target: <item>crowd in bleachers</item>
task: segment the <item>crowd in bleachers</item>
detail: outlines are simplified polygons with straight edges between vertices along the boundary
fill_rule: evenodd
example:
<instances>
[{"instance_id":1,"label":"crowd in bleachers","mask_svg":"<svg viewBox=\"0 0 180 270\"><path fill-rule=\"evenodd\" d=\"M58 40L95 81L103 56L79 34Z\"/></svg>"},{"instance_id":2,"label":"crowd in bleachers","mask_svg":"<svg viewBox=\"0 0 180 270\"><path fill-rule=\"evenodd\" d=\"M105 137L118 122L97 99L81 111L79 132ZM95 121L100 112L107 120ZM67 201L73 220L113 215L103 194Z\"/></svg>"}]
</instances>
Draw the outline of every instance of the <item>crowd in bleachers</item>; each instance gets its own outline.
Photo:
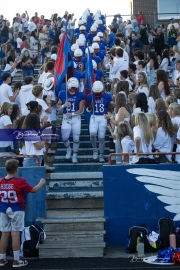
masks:
<instances>
[{"instance_id":1,"label":"crowd in bleachers","mask_svg":"<svg viewBox=\"0 0 180 270\"><path fill-rule=\"evenodd\" d=\"M108 128L114 140L116 153L137 153L132 157L117 157L117 162L145 163L154 163L154 157L150 155L142 158L138 154L142 152L167 152L178 151L180 146L180 25L172 17L167 28L158 24L152 30L147 23L141 11L137 18L133 15L126 23L120 14L114 16L112 22L107 29L104 15L98 9L94 14L87 8L77 23L77 29L74 15L67 12L61 17L55 14L49 19L45 19L43 15L39 17L37 11L30 21L27 12L21 15L17 13L11 25L1 14L0 22L1 44L0 53L1 65L5 67L0 73L0 129L19 128L35 130L40 129L50 130L56 128L57 112L61 112L63 116L61 131L62 139L67 150L66 159L72 158L72 163L78 163L77 159L81 130L81 113L90 114L89 126L90 138L93 149L93 159L105 163L104 154L106 129ZM67 35L73 59L74 76L56 92L54 85L54 75L55 65L58 60L58 46L61 42L64 35ZM10 141L0 142L0 151L26 155L38 155L41 160L44 155L44 163L47 169L51 169L47 164L47 156L51 143L51 139L43 141L37 135L37 140L20 142L19 144ZM169 154L158 157L160 163L175 161L179 162L179 156L173 157ZM11 86L17 69L22 69L22 80ZM36 166L36 158L24 158L23 166ZM89 54L92 60L92 78L87 78L87 65L89 65ZM34 71L37 64L43 65L39 68L38 83L34 85ZM73 136L73 149L71 149L69 139L71 132ZM99 147L97 147L97 135L98 137ZM108 79L104 74L108 72Z\"/></svg>"}]
</instances>

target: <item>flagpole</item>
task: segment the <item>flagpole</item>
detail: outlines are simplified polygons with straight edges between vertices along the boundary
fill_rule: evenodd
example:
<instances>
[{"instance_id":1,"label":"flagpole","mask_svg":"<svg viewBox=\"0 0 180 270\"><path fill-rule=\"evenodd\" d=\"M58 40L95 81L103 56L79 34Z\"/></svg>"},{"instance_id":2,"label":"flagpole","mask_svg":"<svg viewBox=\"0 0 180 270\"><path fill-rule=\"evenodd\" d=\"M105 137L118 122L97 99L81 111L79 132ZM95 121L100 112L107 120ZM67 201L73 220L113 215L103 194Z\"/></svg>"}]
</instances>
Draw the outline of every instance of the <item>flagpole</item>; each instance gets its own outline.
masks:
<instances>
[{"instance_id":1,"label":"flagpole","mask_svg":"<svg viewBox=\"0 0 180 270\"><path fill-rule=\"evenodd\" d=\"M68 95L67 82L67 73L65 77L66 87L66 103L68 100ZM68 107L66 107L66 110L68 114Z\"/></svg>"}]
</instances>

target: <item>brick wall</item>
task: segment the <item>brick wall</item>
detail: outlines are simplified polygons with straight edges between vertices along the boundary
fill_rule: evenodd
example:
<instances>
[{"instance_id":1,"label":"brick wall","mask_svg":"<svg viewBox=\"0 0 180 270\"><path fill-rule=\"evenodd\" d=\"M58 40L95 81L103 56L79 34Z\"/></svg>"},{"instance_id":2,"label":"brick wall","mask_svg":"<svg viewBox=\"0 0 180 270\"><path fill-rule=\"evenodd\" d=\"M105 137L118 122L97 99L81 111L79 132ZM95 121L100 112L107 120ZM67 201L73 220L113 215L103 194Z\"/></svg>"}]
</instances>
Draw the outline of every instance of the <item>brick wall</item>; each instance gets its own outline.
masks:
<instances>
[{"instance_id":1,"label":"brick wall","mask_svg":"<svg viewBox=\"0 0 180 270\"><path fill-rule=\"evenodd\" d=\"M138 11L142 11L145 17L145 22L150 24L150 27L153 28L155 23L163 23L166 27L169 23L169 20L167 20L161 21L163 20L158 21L157 14L154 19L154 12L157 13L157 0L133 0L133 15L134 13L137 17L138 15ZM147 15L150 14L152 15ZM172 17L171 15L170 17Z\"/></svg>"}]
</instances>

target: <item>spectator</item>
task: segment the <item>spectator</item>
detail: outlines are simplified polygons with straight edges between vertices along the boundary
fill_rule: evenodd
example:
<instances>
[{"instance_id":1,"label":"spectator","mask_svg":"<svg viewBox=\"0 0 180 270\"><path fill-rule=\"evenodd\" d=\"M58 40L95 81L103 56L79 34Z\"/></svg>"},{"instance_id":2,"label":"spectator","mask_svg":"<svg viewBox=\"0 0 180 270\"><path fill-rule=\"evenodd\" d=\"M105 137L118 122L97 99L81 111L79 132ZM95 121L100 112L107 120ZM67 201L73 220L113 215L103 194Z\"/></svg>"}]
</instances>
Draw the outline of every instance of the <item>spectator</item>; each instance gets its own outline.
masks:
<instances>
[{"instance_id":1,"label":"spectator","mask_svg":"<svg viewBox=\"0 0 180 270\"><path fill-rule=\"evenodd\" d=\"M3 82L1 86L0 87L0 105L1 105L5 102L9 103L14 102L16 98L19 93L18 89L14 94L13 94L11 86L9 86L9 84L11 81L11 74L6 72L1 76L3 81Z\"/></svg>"},{"instance_id":2,"label":"spectator","mask_svg":"<svg viewBox=\"0 0 180 270\"><path fill-rule=\"evenodd\" d=\"M35 12L35 21L34 22L36 25L39 24L40 20L39 16L38 18L38 14L39 13Z\"/></svg>"},{"instance_id":3,"label":"spectator","mask_svg":"<svg viewBox=\"0 0 180 270\"><path fill-rule=\"evenodd\" d=\"M31 21L28 26L28 31L30 32L35 31L37 27L35 23L36 19L36 17L32 17Z\"/></svg>"},{"instance_id":4,"label":"spectator","mask_svg":"<svg viewBox=\"0 0 180 270\"><path fill-rule=\"evenodd\" d=\"M44 26L45 24L45 22L44 15L41 15L39 23L40 25L41 30Z\"/></svg>"},{"instance_id":5,"label":"spectator","mask_svg":"<svg viewBox=\"0 0 180 270\"><path fill-rule=\"evenodd\" d=\"M149 51L149 47L148 34L146 26L145 22L144 24L143 22L140 26L141 29L139 35L141 43L142 41L143 47L144 48L142 48L145 55L147 55Z\"/></svg>"},{"instance_id":6,"label":"spectator","mask_svg":"<svg viewBox=\"0 0 180 270\"><path fill-rule=\"evenodd\" d=\"M17 54L18 52L20 56L21 53L20 46L22 42L22 35L23 33L22 32L18 32L17 38L16 43L17 41Z\"/></svg>"},{"instance_id":7,"label":"spectator","mask_svg":"<svg viewBox=\"0 0 180 270\"><path fill-rule=\"evenodd\" d=\"M138 75L138 82L137 89L137 93L145 93L148 99L149 96L149 92L147 78L145 73L143 72L139 72Z\"/></svg>"},{"instance_id":8,"label":"spectator","mask_svg":"<svg viewBox=\"0 0 180 270\"><path fill-rule=\"evenodd\" d=\"M131 22L133 29L133 30L136 34L139 30L139 29L136 17L137 16L133 15L131 17Z\"/></svg>"},{"instance_id":9,"label":"spectator","mask_svg":"<svg viewBox=\"0 0 180 270\"><path fill-rule=\"evenodd\" d=\"M149 86L154 84L155 82L155 71L158 69L159 65L157 58L157 56L155 52L151 51L150 51L148 55L147 71L148 84Z\"/></svg>"},{"instance_id":10,"label":"spectator","mask_svg":"<svg viewBox=\"0 0 180 270\"><path fill-rule=\"evenodd\" d=\"M30 140L29 138L25 139L25 150L27 155L37 155L39 158L41 163L44 152L45 141L41 141L41 139L37 132L40 128L40 119L38 115L34 113L29 113L26 117L23 124L22 128L31 130L35 139ZM23 167L32 167L37 166L37 159L34 157L26 158L24 158L23 165Z\"/></svg>"},{"instance_id":11,"label":"spectator","mask_svg":"<svg viewBox=\"0 0 180 270\"><path fill-rule=\"evenodd\" d=\"M30 45L33 49L32 53L35 57L36 56L38 55L39 41L39 40L37 36L35 31L32 31L31 34L30 41Z\"/></svg>"},{"instance_id":12,"label":"spectator","mask_svg":"<svg viewBox=\"0 0 180 270\"><path fill-rule=\"evenodd\" d=\"M19 94L20 103L21 113L22 115L26 115L28 114L28 110L26 106L26 102L27 104L30 100L31 101L35 100L35 98L33 94L32 95L33 83L33 77L28 76L26 77L25 77L24 81L25 85L22 86L20 91Z\"/></svg>"},{"instance_id":13,"label":"spectator","mask_svg":"<svg viewBox=\"0 0 180 270\"><path fill-rule=\"evenodd\" d=\"M44 60L46 56L47 57L51 55L50 44L48 41L45 43L45 46L41 51L42 60L42 64L44 64Z\"/></svg>"},{"instance_id":14,"label":"spectator","mask_svg":"<svg viewBox=\"0 0 180 270\"><path fill-rule=\"evenodd\" d=\"M43 28L40 32L39 36L40 46L41 44L41 48L42 50L45 46L46 42L48 42L49 37L46 30L44 29Z\"/></svg>"},{"instance_id":15,"label":"spectator","mask_svg":"<svg viewBox=\"0 0 180 270\"><path fill-rule=\"evenodd\" d=\"M2 44L6 43L9 39L9 30L6 24L6 21L4 20L2 20L2 27L0 28L1 34L1 42Z\"/></svg>"},{"instance_id":16,"label":"spectator","mask_svg":"<svg viewBox=\"0 0 180 270\"><path fill-rule=\"evenodd\" d=\"M156 76L157 78L157 83L159 91L160 91L161 97L164 101L166 100L166 96L170 95L170 87L169 89L168 79L165 71L163 70L157 70Z\"/></svg>"},{"instance_id":17,"label":"spectator","mask_svg":"<svg viewBox=\"0 0 180 270\"><path fill-rule=\"evenodd\" d=\"M135 150L136 156L133 156L132 163L139 164L155 164L154 159L152 155L140 157L138 154L141 153L146 153L150 152L151 153L152 151L153 135L146 116L144 113L138 113L135 118L135 126L133 129L134 138L135 146Z\"/></svg>"},{"instance_id":18,"label":"spectator","mask_svg":"<svg viewBox=\"0 0 180 270\"><path fill-rule=\"evenodd\" d=\"M21 15L21 23L22 21L24 31L26 31L28 28L29 15L28 15L27 11Z\"/></svg>"},{"instance_id":19,"label":"spectator","mask_svg":"<svg viewBox=\"0 0 180 270\"><path fill-rule=\"evenodd\" d=\"M22 38L22 41L20 45L20 49L21 53L24 48L25 42L27 39L26 35L25 37L24 35Z\"/></svg>"},{"instance_id":20,"label":"spectator","mask_svg":"<svg viewBox=\"0 0 180 270\"><path fill-rule=\"evenodd\" d=\"M172 152L172 143L171 141L174 134L174 131L172 123L170 117L166 111L159 111L156 113L157 119L157 127L153 129L154 141L153 145L157 152ZM159 158L159 163L167 163L171 162L171 155L160 155Z\"/></svg>"},{"instance_id":21,"label":"spectator","mask_svg":"<svg viewBox=\"0 0 180 270\"><path fill-rule=\"evenodd\" d=\"M166 112L166 107L165 102L162 98L158 98L157 100L156 98L155 104L155 108L156 112L160 111L164 111L165 110Z\"/></svg>"},{"instance_id":22,"label":"spectator","mask_svg":"<svg viewBox=\"0 0 180 270\"><path fill-rule=\"evenodd\" d=\"M73 15L71 14L68 15L67 24L69 25L67 25L70 37L70 44L72 45L74 42L74 32L76 19L73 19Z\"/></svg>"},{"instance_id":23,"label":"spectator","mask_svg":"<svg viewBox=\"0 0 180 270\"><path fill-rule=\"evenodd\" d=\"M128 62L124 60L123 55L123 50L120 48L116 50L116 57L114 59L114 64L111 70L112 78L116 78L120 79L120 71L123 70L127 70L128 66Z\"/></svg>"},{"instance_id":24,"label":"spectator","mask_svg":"<svg viewBox=\"0 0 180 270\"><path fill-rule=\"evenodd\" d=\"M177 32L179 27L178 23L176 23L174 18L171 18L170 20L170 24L168 25L167 30L170 31L172 25L173 27L174 25L174 27L176 30Z\"/></svg>"},{"instance_id":25,"label":"spectator","mask_svg":"<svg viewBox=\"0 0 180 270\"><path fill-rule=\"evenodd\" d=\"M169 76L169 72L168 68L170 64L169 53L167 49L165 49L162 51L161 64L160 62L159 68L165 71L167 76L168 78Z\"/></svg>"},{"instance_id":26,"label":"spectator","mask_svg":"<svg viewBox=\"0 0 180 270\"><path fill-rule=\"evenodd\" d=\"M143 16L142 11L138 11L138 15L137 22L139 26L144 23L144 14Z\"/></svg>"},{"instance_id":27,"label":"spectator","mask_svg":"<svg viewBox=\"0 0 180 270\"><path fill-rule=\"evenodd\" d=\"M156 53L161 56L162 51L164 48L164 35L161 31L161 28L158 28L156 34L154 38L154 44Z\"/></svg>"},{"instance_id":28,"label":"spectator","mask_svg":"<svg viewBox=\"0 0 180 270\"><path fill-rule=\"evenodd\" d=\"M149 89L149 92L148 105L152 113L156 113L155 105L155 101L159 98L161 98L161 97L158 87L155 85L151 85Z\"/></svg>"},{"instance_id":29,"label":"spectator","mask_svg":"<svg viewBox=\"0 0 180 270\"><path fill-rule=\"evenodd\" d=\"M117 29L116 28L112 28L111 31L110 35L108 35L108 39L109 47L112 48L114 44L114 41L116 38Z\"/></svg>"},{"instance_id":30,"label":"spectator","mask_svg":"<svg viewBox=\"0 0 180 270\"><path fill-rule=\"evenodd\" d=\"M178 43L176 42L177 36L177 32L174 26L175 25L171 25L170 29L169 30L167 35L168 39L169 52L171 55L172 51L172 47Z\"/></svg>"},{"instance_id":31,"label":"spectator","mask_svg":"<svg viewBox=\"0 0 180 270\"><path fill-rule=\"evenodd\" d=\"M127 23L126 27L125 25L126 33L125 31L125 36L128 37L130 36L133 30L133 27L131 23L131 20L128 20Z\"/></svg>"},{"instance_id":32,"label":"spectator","mask_svg":"<svg viewBox=\"0 0 180 270\"><path fill-rule=\"evenodd\" d=\"M5 102L1 105L0 114L0 129L11 129L12 127L12 123L10 118L12 111L12 104L8 103L9 102ZM7 139L8 139L7 137L5 141L0 141L0 152L12 152L11 148L12 142L9 138L9 142ZM8 131L6 135L8 136Z\"/></svg>"},{"instance_id":33,"label":"spectator","mask_svg":"<svg viewBox=\"0 0 180 270\"><path fill-rule=\"evenodd\" d=\"M132 32L130 38L130 58L133 62L134 61L134 57L133 53L134 49L138 48L141 49L143 48L143 45L139 38L137 36L135 32Z\"/></svg>"},{"instance_id":34,"label":"spectator","mask_svg":"<svg viewBox=\"0 0 180 270\"><path fill-rule=\"evenodd\" d=\"M124 36L125 34L125 26L122 20L122 18L119 18L119 29L122 35Z\"/></svg>"},{"instance_id":35,"label":"spectator","mask_svg":"<svg viewBox=\"0 0 180 270\"><path fill-rule=\"evenodd\" d=\"M18 169L19 162L14 159L7 160L5 164L7 174L5 177L1 179L1 186L0 190L1 194L6 194L10 191L9 194L13 194L14 197L8 201L2 202L1 200L1 205L3 205L0 210L1 220L0 224L2 232L1 239L1 257L4 259L1 259L1 266L4 266L7 262L6 257L6 253L9 237L11 233L12 236L12 242L13 248L14 258L12 266L15 267L21 267L25 266L29 263L20 257L20 239L21 233L24 228L24 218L25 194L30 193L34 193L38 192L45 183L45 179L41 179L39 183L34 187L29 185L25 179L17 177ZM6 186L11 187L11 190L6 189ZM16 200L16 203L13 202Z\"/></svg>"},{"instance_id":36,"label":"spectator","mask_svg":"<svg viewBox=\"0 0 180 270\"><path fill-rule=\"evenodd\" d=\"M30 57L32 58L33 57L32 52L30 46L30 44L28 40L27 39L24 43L24 47L21 52L21 58L23 58L25 50L26 51L28 51Z\"/></svg>"},{"instance_id":37,"label":"spectator","mask_svg":"<svg viewBox=\"0 0 180 270\"><path fill-rule=\"evenodd\" d=\"M25 50L23 56L22 60L22 64L23 76L24 78L28 76L32 76L33 78L34 74L34 65L32 59L29 54L28 50Z\"/></svg>"}]
</instances>

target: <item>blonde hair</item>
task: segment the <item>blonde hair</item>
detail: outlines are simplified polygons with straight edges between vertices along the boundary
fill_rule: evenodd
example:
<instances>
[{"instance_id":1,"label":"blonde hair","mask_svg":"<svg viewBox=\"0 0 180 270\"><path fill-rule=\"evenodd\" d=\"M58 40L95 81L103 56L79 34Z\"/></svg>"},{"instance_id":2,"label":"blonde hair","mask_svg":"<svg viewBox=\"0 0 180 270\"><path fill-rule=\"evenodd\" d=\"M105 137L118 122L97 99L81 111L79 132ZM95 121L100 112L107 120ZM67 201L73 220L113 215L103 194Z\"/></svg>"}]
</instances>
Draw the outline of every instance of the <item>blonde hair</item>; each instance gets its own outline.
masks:
<instances>
[{"instance_id":1,"label":"blonde hair","mask_svg":"<svg viewBox=\"0 0 180 270\"><path fill-rule=\"evenodd\" d=\"M149 124L150 126L151 127L156 126L156 118L155 114L147 114L146 116Z\"/></svg>"},{"instance_id":2,"label":"blonde hair","mask_svg":"<svg viewBox=\"0 0 180 270\"><path fill-rule=\"evenodd\" d=\"M117 129L117 140L119 140L121 144L122 139L127 136L129 136L132 140L133 138L133 132L131 127L129 123L130 122L124 121L122 121L118 124Z\"/></svg>"},{"instance_id":3,"label":"blonde hair","mask_svg":"<svg viewBox=\"0 0 180 270\"><path fill-rule=\"evenodd\" d=\"M166 106L164 100L162 98L158 98L155 102L155 110L158 111L165 110L166 112Z\"/></svg>"},{"instance_id":4,"label":"blonde hair","mask_svg":"<svg viewBox=\"0 0 180 270\"><path fill-rule=\"evenodd\" d=\"M9 108L12 107L12 104L8 103L9 102L4 102L1 107L0 110L0 116L5 115L9 115L8 112Z\"/></svg>"},{"instance_id":5,"label":"blonde hair","mask_svg":"<svg viewBox=\"0 0 180 270\"><path fill-rule=\"evenodd\" d=\"M169 107L171 107L175 116L180 116L180 105L177 103L171 103Z\"/></svg>"},{"instance_id":6,"label":"blonde hair","mask_svg":"<svg viewBox=\"0 0 180 270\"><path fill-rule=\"evenodd\" d=\"M144 140L146 144L150 144L150 143L153 139L153 135L149 124L146 116L144 113L140 113L135 116L135 125L140 127L141 130L144 138Z\"/></svg>"},{"instance_id":7,"label":"blonde hair","mask_svg":"<svg viewBox=\"0 0 180 270\"><path fill-rule=\"evenodd\" d=\"M137 74L143 76L143 82L141 83L138 82L138 85L141 86L145 85L146 84L148 86L147 76L146 76L145 72L140 72Z\"/></svg>"},{"instance_id":8,"label":"blonde hair","mask_svg":"<svg viewBox=\"0 0 180 270\"><path fill-rule=\"evenodd\" d=\"M165 102L167 106L167 107L171 104L173 103L177 103L177 98L173 96L169 96L167 97L166 98Z\"/></svg>"}]
</instances>

